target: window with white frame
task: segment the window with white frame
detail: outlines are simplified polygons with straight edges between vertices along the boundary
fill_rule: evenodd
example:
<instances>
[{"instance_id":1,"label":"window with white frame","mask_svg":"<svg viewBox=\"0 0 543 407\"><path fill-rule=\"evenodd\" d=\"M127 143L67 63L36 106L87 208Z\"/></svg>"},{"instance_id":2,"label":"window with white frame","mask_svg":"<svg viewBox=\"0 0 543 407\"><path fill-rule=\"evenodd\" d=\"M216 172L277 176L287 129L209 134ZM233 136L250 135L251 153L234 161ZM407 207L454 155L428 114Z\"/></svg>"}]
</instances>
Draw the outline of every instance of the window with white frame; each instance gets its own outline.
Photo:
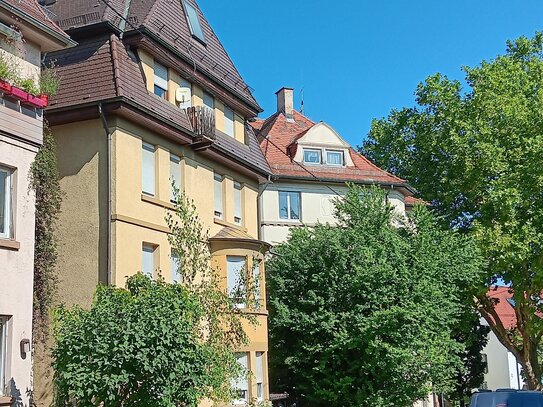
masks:
<instances>
[{"instance_id":1,"label":"window with white frame","mask_svg":"<svg viewBox=\"0 0 543 407\"><path fill-rule=\"evenodd\" d=\"M12 198L13 190L13 171L4 167L0 167L0 238L8 239L12 237L12 209L11 209L13 197Z\"/></svg>"},{"instance_id":2,"label":"window with white frame","mask_svg":"<svg viewBox=\"0 0 543 407\"><path fill-rule=\"evenodd\" d=\"M4 393L6 387L6 376L7 354L8 330L8 316L0 316L0 396L6 395Z\"/></svg>"},{"instance_id":3,"label":"window with white frame","mask_svg":"<svg viewBox=\"0 0 543 407\"><path fill-rule=\"evenodd\" d=\"M223 176L219 174L215 173L214 176L214 214L215 218L222 219L224 214L223 203Z\"/></svg>"},{"instance_id":4,"label":"window with white frame","mask_svg":"<svg viewBox=\"0 0 543 407\"><path fill-rule=\"evenodd\" d=\"M303 159L304 163L311 164L321 164L322 162L322 151L319 149L308 149L304 148L303 151Z\"/></svg>"},{"instance_id":5,"label":"window with white frame","mask_svg":"<svg viewBox=\"0 0 543 407\"><path fill-rule=\"evenodd\" d=\"M241 183L237 182L234 182L234 223L241 225L242 223L242 187Z\"/></svg>"},{"instance_id":6,"label":"window with white frame","mask_svg":"<svg viewBox=\"0 0 543 407\"><path fill-rule=\"evenodd\" d=\"M203 94L203 102L204 106L208 107L209 109L214 110L215 105L214 98L212 95L204 91Z\"/></svg>"},{"instance_id":7,"label":"window with white frame","mask_svg":"<svg viewBox=\"0 0 543 407\"><path fill-rule=\"evenodd\" d=\"M344 165L344 156L343 151L339 151L327 150L326 153L326 161L327 165L342 166Z\"/></svg>"},{"instance_id":8,"label":"window with white frame","mask_svg":"<svg viewBox=\"0 0 543 407\"><path fill-rule=\"evenodd\" d=\"M243 369L242 376L234 380L232 380L231 385L236 392L239 397L231 402L236 405L246 405L249 401L249 385L247 373L248 373L248 353L236 353L235 355L238 362Z\"/></svg>"},{"instance_id":9,"label":"window with white frame","mask_svg":"<svg viewBox=\"0 0 543 407\"><path fill-rule=\"evenodd\" d=\"M179 256L172 249L171 254L171 283L176 284L180 282L180 267L181 265Z\"/></svg>"},{"instance_id":10,"label":"window with white frame","mask_svg":"<svg viewBox=\"0 0 543 407\"><path fill-rule=\"evenodd\" d=\"M175 190L181 190L181 172L180 157L170 153L170 201L174 203L176 199Z\"/></svg>"},{"instance_id":11,"label":"window with white frame","mask_svg":"<svg viewBox=\"0 0 543 407\"><path fill-rule=\"evenodd\" d=\"M143 274L151 278L154 278L154 273L156 265L155 257L155 252L157 248L156 246L146 243L142 243L142 266L141 270Z\"/></svg>"},{"instance_id":12,"label":"window with white frame","mask_svg":"<svg viewBox=\"0 0 543 407\"><path fill-rule=\"evenodd\" d=\"M190 31L193 37L197 39L205 45L205 38L201 23L199 17L197 9L190 4L186 1L184 1L184 6L187 19Z\"/></svg>"},{"instance_id":13,"label":"window with white frame","mask_svg":"<svg viewBox=\"0 0 543 407\"><path fill-rule=\"evenodd\" d=\"M154 94L162 98L167 99L168 81L168 68L155 61L154 66Z\"/></svg>"},{"instance_id":14,"label":"window with white frame","mask_svg":"<svg viewBox=\"0 0 543 407\"><path fill-rule=\"evenodd\" d=\"M142 192L147 195L154 196L155 194L155 146L145 142L142 142Z\"/></svg>"},{"instance_id":15,"label":"window with white frame","mask_svg":"<svg viewBox=\"0 0 543 407\"><path fill-rule=\"evenodd\" d=\"M233 299L237 308L246 308L245 297L245 285L244 278L246 266L246 257L240 256L227 256L227 292L229 297Z\"/></svg>"},{"instance_id":16,"label":"window with white frame","mask_svg":"<svg viewBox=\"0 0 543 407\"><path fill-rule=\"evenodd\" d=\"M234 111L229 107L225 105L224 108L224 132L228 135L232 137L234 137L235 133L234 116Z\"/></svg>"},{"instance_id":17,"label":"window with white frame","mask_svg":"<svg viewBox=\"0 0 543 407\"><path fill-rule=\"evenodd\" d=\"M294 220L300 220L300 192L284 191L279 191L279 211L281 219Z\"/></svg>"},{"instance_id":18,"label":"window with white frame","mask_svg":"<svg viewBox=\"0 0 543 407\"><path fill-rule=\"evenodd\" d=\"M263 401L264 397L264 389L263 385L264 381L264 373L263 364L264 352L255 352L255 361L256 369L255 373L256 383L256 393L257 391L256 397L258 401Z\"/></svg>"},{"instance_id":19,"label":"window with white frame","mask_svg":"<svg viewBox=\"0 0 543 407\"><path fill-rule=\"evenodd\" d=\"M259 309L263 305L259 302L261 302L261 284L262 280L261 269L261 261L255 260L254 264L253 265L253 276L254 292L254 296L255 303Z\"/></svg>"},{"instance_id":20,"label":"window with white frame","mask_svg":"<svg viewBox=\"0 0 543 407\"><path fill-rule=\"evenodd\" d=\"M192 106L192 85L190 82L183 78L181 78L179 83L181 100L177 100L178 103L180 108L187 108Z\"/></svg>"}]
</instances>

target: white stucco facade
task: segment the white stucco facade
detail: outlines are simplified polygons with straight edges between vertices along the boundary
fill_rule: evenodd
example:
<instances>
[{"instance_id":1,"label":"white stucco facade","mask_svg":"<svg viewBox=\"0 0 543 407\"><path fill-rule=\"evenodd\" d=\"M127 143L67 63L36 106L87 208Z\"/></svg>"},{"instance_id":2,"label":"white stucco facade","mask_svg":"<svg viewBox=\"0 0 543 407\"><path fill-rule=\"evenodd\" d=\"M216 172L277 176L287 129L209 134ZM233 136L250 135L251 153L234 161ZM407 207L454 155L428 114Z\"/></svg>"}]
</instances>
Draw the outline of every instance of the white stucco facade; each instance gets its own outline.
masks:
<instances>
[{"instance_id":1,"label":"white stucco facade","mask_svg":"<svg viewBox=\"0 0 543 407\"><path fill-rule=\"evenodd\" d=\"M484 376L484 383L486 389L493 390L503 388L522 389L525 383L521 375L521 365L516 362L515 356L503 346L494 333L490 332L488 336L488 342L483 351L483 355L486 355L487 363L487 371Z\"/></svg>"}]
</instances>

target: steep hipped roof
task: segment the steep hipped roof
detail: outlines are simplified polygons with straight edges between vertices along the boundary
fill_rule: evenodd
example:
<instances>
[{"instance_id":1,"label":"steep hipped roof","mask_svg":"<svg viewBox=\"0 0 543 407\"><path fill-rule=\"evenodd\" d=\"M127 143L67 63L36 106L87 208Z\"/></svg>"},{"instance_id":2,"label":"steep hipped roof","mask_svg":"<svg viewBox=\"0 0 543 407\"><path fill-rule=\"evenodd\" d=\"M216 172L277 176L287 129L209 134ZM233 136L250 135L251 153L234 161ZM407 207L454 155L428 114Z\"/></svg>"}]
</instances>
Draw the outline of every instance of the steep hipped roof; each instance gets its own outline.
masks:
<instances>
[{"instance_id":1,"label":"steep hipped roof","mask_svg":"<svg viewBox=\"0 0 543 407\"><path fill-rule=\"evenodd\" d=\"M10 13L14 14L14 17L20 21L22 19L47 33L63 47L76 45L65 32L56 24L53 21L44 9L37 2L37 0L0 0L0 9L3 9Z\"/></svg>"},{"instance_id":2,"label":"steep hipped roof","mask_svg":"<svg viewBox=\"0 0 543 407\"><path fill-rule=\"evenodd\" d=\"M283 177L315 180L315 176L321 181L336 182L347 182L364 183L387 184L407 186L405 181L379 168L349 146L348 151L353 162L354 166L347 167L317 166L305 166L301 163L294 162L293 158L297 140L301 138L312 128L317 124L298 112L294 111L292 120L288 120L283 113L277 113L265 120L257 120L251 123L258 135L261 148L274 174L280 178Z\"/></svg>"},{"instance_id":3,"label":"steep hipped roof","mask_svg":"<svg viewBox=\"0 0 543 407\"><path fill-rule=\"evenodd\" d=\"M517 321L514 309L510 302L507 300L512 300L513 294L510 287L498 286L493 286L488 290L487 296L494 301L494 307L498 316L502 323L505 329L511 329L515 327Z\"/></svg>"},{"instance_id":4,"label":"steep hipped roof","mask_svg":"<svg viewBox=\"0 0 543 407\"><path fill-rule=\"evenodd\" d=\"M132 105L140 111L144 111L165 123L177 129L181 133L191 134L192 128L185 112L171 103L148 92L139 64L124 46L121 40L115 34L106 34L81 42L77 47L58 53L54 53L49 56L55 63L61 80L57 95L51 98L48 113L77 109L93 104L120 101ZM216 132L216 139L211 147L233 160L249 166L261 173L267 174L272 173L261 151L252 129L247 128L247 144L244 144L221 132Z\"/></svg>"},{"instance_id":5,"label":"steep hipped roof","mask_svg":"<svg viewBox=\"0 0 543 407\"><path fill-rule=\"evenodd\" d=\"M258 111L261 110L253 96L250 88L244 81L208 22L194 0L185 0L197 10L206 41L204 45L192 37L181 0L58 0L51 10L56 14L56 22L65 30L86 26L101 22L109 22L119 29L125 31L144 30L156 36L169 47L182 55L193 64L194 68L202 72L218 83L229 88L235 95Z\"/></svg>"}]
</instances>

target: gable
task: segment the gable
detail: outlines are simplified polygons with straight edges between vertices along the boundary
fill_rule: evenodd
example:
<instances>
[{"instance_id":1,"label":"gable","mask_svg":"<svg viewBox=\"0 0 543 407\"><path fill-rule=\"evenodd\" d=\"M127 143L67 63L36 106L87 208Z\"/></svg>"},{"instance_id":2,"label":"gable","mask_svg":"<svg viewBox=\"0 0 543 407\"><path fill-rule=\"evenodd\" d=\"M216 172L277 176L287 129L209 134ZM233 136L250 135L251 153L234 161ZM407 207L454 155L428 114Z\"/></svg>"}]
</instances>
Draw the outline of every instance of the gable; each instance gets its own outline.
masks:
<instances>
[{"instance_id":1,"label":"gable","mask_svg":"<svg viewBox=\"0 0 543 407\"><path fill-rule=\"evenodd\" d=\"M344 140L341 137L331 126L323 122L319 122L319 123L310 128L302 137L297 140L298 145L308 146L312 145L317 146L334 147L343 149L351 146Z\"/></svg>"}]
</instances>

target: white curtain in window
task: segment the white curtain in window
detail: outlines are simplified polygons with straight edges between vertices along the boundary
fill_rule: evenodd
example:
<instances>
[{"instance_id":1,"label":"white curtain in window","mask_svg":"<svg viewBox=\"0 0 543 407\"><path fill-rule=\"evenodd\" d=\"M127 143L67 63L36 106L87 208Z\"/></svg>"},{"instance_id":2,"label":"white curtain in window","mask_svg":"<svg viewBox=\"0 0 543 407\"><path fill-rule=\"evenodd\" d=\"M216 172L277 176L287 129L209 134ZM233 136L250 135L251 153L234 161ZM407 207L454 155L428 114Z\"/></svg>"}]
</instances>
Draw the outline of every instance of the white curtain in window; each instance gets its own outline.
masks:
<instances>
[{"instance_id":1,"label":"white curtain in window","mask_svg":"<svg viewBox=\"0 0 543 407\"><path fill-rule=\"evenodd\" d=\"M327 164L334 165L343 165L343 153L339 151L328 151L327 154Z\"/></svg>"},{"instance_id":2,"label":"white curtain in window","mask_svg":"<svg viewBox=\"0 0 543 407\"><path fill-rule=\"evenodd\" d=\"M257 387L257 398L259 401L263 400L263 377L264 379L263 370L263 360L264 352L256 352L256 372L255 372Z\"/></svg>"},{"instance_id":3,"label":"white curtain in window","mask_svg":"<svg viewBox=\"0 0 543 407\"><path fill-rule=\"evenodd\" d=\"M214 174L214 211L215 217L222 218L223 214L223 196L222 181L223 177L218 174Z\"/></svg>"},{"instance_id":4,"label":"white curtain in window","mask_svg":"<svg viewBox=\"0 0 543 407\"><path fill-rule=\"evenodd\" d=\"M154 254L155 248L150 245L143 244L142 249L142 273L147 276L153 278L154 274L155 265L154 258Z\"/></svg>"},{"instance_id":5,"label":"white curtain in window","mask_svg":"<svg viewBox=\"0 0 543 407\"><path fill-rule=\"evenodd\" d=\"M246 375L246 371L248 370L248 353L237 353L236 355L237 361L243 368L245 372L242 377L240 377L236 380L232 380L231 384L232 388L238 391L239 398L233 401L234 404L244 404L248 402L248 379Z\"/></svg>"},{"instance_id":6,"label":"white curtain in window","mask_svg":"<svg viewBox=\"0 0 543 407\"><path fill-rule=\"evenodd\" d=\"M262 280L261 271L261 262L257 260L255 260L255 264L253 266L254 291L255 301L260 307L261 293L261 284Z\"/></svg>"},{"instance_id":7,"label":"white curtain in window","mask_svg":"<svg viewBox=\"0 0 543 407\"><path fill-rule=\"evenodd\" d=\"M10 238L11 218L11 171L4 168L0 168L0 237L6 238Z\"/></svg>"},{"instance_id":8,"label":"white curtain in window","mask_svg":"<svg viewBox=\"0 0 543 407\"><path fill-rule=\"evenodd\" d=\"M166 90L168 89L168 68L156 62L154 64L154 84L163 89Z\"/></svg>"},{"instance_id":9,"label":"white curtain in window","mask_svg":"<svg viewBox=\"0 0 543 407\"><path fill-rule=\"evenodd\" d=\"M232 137L234 137L234 111L226 105L224 108L224 132L228 135Z\"/></svg>"},{"instance_id":10,"label":"white curtain in window","mask_svg":"<svg viewBox=\"0 0 543 407\"><path fill-rule=\"evenodd\" d=\"M180 282L180 260L178 256L172 251L171 254L171 282L175 284Z\"/></svg>"},{"instance_id":11,"label":"white curtain in window","mask_svg":"<svg viewBox=\"0 0 543 407\"><path fill-rule=\"evenodd\" d=\"M175 197L174 190L172 183L179 189L181 188L181 178L180 159L178 156L171 154L170 157L170 199L172 202L175 201Z\"/></svg>"},{"instance_id":12,"label":"white curtain in window","mask_svg":"<svg viewBox=\"0 0 543 407\"><path fill-rule=\"evenodd\" d=\"M149 195L155 195L155 147L147 143L142 143L142 192Z\"/></svg>"},{"instance_id":13,"label":"white curtain in window","mask_svg":"<svg viewBox=\"0 0 543 407\"><path fill-rule=\"evenodd\" d=\"M241 190L242 188L240 183L236 182L234 184L234 222L240 224L242 220L242 209L241 194Z\"/></svg>"},{"instance_id":14,"label":"white curtain in window","mask_svg":"<svg viewBox=\"0 0 543 407\"><path fill-rule=\"evenodd\" d=\"M243 293L245 286L243 282L243 277L242 275L246 266L246 258L241 256L227 256L227 291L229 296L232 297ZM245 303L243 298L235 298L236 306L240 308L245 308Z\"/></svg>"}]
</instances>

